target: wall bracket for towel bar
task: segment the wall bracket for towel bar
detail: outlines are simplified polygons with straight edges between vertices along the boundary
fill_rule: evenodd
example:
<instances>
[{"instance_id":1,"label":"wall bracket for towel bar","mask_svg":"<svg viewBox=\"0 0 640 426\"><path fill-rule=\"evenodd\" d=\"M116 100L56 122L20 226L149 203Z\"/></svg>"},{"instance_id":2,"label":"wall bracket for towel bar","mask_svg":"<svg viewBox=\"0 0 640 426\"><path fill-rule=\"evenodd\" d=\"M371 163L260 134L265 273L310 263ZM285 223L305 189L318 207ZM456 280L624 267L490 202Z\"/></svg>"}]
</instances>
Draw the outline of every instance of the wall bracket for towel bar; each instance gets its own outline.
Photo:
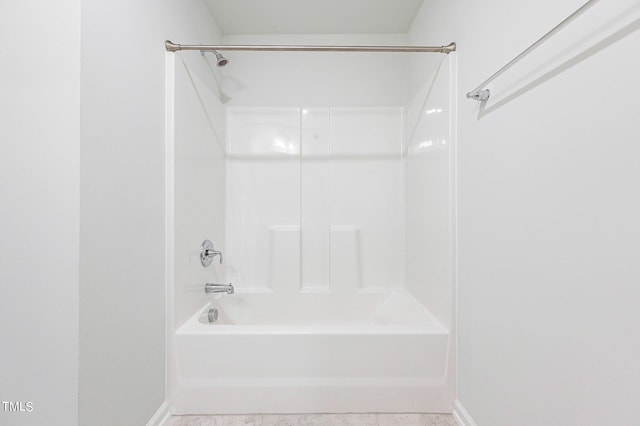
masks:
<instances>
[{"instance_id":1,"label":"wall bracket for towel bar","mask_svg":"<svg viewBox=\"0 0 640 426\"><path fill-rule=\"evenodd\" d=\"M490 91L484 87L507 70L540 45L583 13L600 0L589 0L573 13L541 37L492 75L475 88L466 94L467 98L483 102L488 100L490 96Z\"/></svg>"}]
</instances>

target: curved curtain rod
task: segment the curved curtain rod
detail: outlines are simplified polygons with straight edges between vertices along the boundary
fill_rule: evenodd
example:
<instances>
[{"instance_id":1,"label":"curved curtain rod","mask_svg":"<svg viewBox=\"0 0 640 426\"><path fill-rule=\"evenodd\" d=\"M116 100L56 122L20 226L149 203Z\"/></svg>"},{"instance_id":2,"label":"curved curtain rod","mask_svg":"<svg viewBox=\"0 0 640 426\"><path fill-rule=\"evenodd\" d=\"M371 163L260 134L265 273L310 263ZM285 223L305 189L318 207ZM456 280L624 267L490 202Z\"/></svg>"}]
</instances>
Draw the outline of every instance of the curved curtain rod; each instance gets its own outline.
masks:
<instances>
[{"instance_id":1,"label":"curved curtain rod","mask_svg":"<svg viewBox=\"0 0 640 426\"><path fill-rule=\"evenodd\" d=\"M456 45L454 41L445 46L332 46L310 45L185 45L177 44L167 40L165 43L165 47L168 52L173 52L185 50L195 50L203 52L212 51L286 51L309 52L313 51L318 52L414 52L443 53L448 54L456 50Z\"/></svg>"}]
</instances>

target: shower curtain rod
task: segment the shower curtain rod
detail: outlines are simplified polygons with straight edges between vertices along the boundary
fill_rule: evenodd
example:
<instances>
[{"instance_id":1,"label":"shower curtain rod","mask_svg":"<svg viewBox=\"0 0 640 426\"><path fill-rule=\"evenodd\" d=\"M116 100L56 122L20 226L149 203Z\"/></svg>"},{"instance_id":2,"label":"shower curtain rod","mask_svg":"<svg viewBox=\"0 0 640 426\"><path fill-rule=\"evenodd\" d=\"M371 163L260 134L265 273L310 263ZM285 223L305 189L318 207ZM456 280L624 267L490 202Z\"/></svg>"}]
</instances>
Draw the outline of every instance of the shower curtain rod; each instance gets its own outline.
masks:
<instances>
[{"instance_id":1,"label":"shower curtain rod","mask_svg":"<svg viewBox=\"0 0 640 426\"><path fill-rule=\"evenodd\" d=\"M456 44L453 42L445 46L361 46L309 45L185 45L177 44L167 40L165 44L166 51L173 52L187 50L194 50L203 52L212 51L278 51L319 52L414 52L443 53L448 54L456 50Z\"/></svg>"}]
</instances>

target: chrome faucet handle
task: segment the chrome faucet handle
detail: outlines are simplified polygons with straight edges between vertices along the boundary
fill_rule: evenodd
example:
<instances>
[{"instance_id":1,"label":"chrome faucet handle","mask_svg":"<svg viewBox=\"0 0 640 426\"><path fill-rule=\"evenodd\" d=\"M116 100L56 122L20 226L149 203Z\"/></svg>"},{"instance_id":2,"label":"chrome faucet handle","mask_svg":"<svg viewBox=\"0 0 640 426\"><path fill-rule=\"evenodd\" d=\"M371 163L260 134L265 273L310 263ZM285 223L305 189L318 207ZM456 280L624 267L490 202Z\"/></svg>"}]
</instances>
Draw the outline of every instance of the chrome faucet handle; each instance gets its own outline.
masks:
<instances>
[{"instance_id":1,"label":"chrome faucet handle","mask_svg":"<svg viewBox=\"0 0 640 426\"><path fill-rule=\"evenodd\" d=\"M223 256L221 251L215 250L213 244L211 240L205 240L202 244L200 250L200 257L202 265L205 267L209 266L212 262L212 261L215 256L219 256L221 265L223 261Z\"/></svg>"},{"instance_id":2,"label":"chrome faucet handle","mask_svg":"<svg viewBox=\"0 0 640 426\"><path fill-rule=\"evenodd\" d=\"M223 262L223 256L221 251L219 251L212 249L206 249L204 255L205 257L214 258L215 256L219 256L220 259L219 260L221 265Z\"/></svg>"}]
</instances>

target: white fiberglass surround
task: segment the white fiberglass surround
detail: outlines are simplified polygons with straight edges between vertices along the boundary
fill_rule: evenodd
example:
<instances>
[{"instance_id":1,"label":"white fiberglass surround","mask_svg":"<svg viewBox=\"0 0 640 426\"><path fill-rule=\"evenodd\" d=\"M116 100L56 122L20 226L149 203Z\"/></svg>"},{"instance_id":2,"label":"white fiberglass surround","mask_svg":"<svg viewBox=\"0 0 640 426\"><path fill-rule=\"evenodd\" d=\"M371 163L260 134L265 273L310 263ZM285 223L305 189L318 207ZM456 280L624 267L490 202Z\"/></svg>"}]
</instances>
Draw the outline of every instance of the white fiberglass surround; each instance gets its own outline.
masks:
<instances>
[{"instance_id":1,"label":"white fiberglass surround","mask_svg":"<svg viewBox=\"0 0 640 426\"><path fill-rule=\"evenodd\" d=\"M450 412L453 406L454 384L451 257L451 142L450 75L454 69L452 60L441 57L436 68L410 98L403 84L409 59L400 55L396 64L384 63L377 56L341 57L350 64L341 71L323 72L331 63L314 56L262 58L258 69L250 56L230 56L229 72L213 72L199 54L168 54L168 267L168 396L174 413L337 412L381 411L396 412ZM217 249L224 252L224 263L202 268L197 249L204 238L212 239ZM204 282L233 283L237 293L207 302ZM197 321L210 305L219 309L219 321L213 325ZM361 78L376 66L384 72ZM294 68L297 80L282 78Z\"/></svg>"},{"instance_id":2,"label":"white fiberglass surround","mask_svg":"<svg viewBox=\"0 0 640 426\"><path fill-rule=\"evenodd\" d=\"M255 107L229 107L227 111L227 213L228 227L227 250L229 259L226 270L229 279L238 287L265 290L293 289L323 291L368 288L388 289L402 287L404 271L403 174L402 144L404 121L403 109L398 107L302 108Z\"/></svg>"}]
</instances>

